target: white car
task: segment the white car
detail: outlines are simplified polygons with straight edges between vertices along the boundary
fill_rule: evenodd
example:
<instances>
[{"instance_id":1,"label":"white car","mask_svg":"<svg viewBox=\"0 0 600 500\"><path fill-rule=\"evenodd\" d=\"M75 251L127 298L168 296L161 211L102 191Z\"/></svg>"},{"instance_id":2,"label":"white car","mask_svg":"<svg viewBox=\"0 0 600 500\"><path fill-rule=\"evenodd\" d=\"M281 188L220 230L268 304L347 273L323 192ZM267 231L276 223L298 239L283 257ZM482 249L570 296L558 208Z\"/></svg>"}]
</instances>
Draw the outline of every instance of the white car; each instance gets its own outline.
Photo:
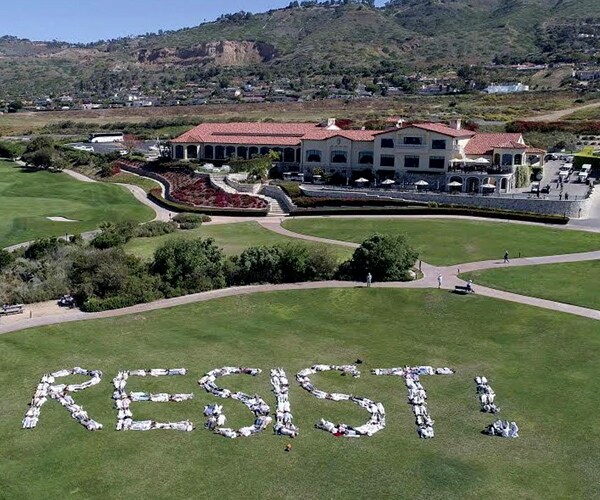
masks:
<instances>
[{"instance_id":1,"label":"white car","mask_svg":"<svg viewBox=\"0 0 600 500\"><path fill-rule=\"evenodd\" d=\"M82 151L91 152L95 152L94 148L93 146L81 145L77 145L73 146L73 150L74 149Z\"/></svg>"}]
</instances>

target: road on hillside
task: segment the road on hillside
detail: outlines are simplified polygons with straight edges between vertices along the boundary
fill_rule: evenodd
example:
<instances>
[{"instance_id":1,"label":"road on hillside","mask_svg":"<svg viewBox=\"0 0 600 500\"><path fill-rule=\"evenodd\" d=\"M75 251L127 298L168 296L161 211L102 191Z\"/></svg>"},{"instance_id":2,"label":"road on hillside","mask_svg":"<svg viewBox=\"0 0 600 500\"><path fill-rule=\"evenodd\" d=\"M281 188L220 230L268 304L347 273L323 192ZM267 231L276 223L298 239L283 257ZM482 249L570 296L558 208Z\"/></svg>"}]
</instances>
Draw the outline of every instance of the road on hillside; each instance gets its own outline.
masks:
<instances>
[{"instance_id":1,"label":"road on hillside","mask_svg":"<svg viewBox=\"0 0 600 500\"><path fill-rule=\"evenodd\" d=\"M595 102L581 106L576 107L572 107L550 113L549 114L533 116L522 118L522 120L527 121L539 122L542 121L559 121L565 117L578 111L600 107L600 101Z\"/></svg>"}]
</instances>

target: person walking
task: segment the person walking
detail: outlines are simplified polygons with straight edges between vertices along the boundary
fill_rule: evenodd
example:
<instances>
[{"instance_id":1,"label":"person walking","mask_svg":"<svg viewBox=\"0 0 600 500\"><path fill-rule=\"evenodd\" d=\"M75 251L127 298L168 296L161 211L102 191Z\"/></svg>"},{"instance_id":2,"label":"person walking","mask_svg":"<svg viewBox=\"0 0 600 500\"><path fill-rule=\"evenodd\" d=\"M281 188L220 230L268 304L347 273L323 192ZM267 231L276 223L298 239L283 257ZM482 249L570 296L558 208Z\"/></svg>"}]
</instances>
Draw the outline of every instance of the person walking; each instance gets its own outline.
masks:
<instances>
[{"instance_id":1,"label":"person walking","mask_svg":"<svg viewBox=\"0 0 600 500\"><path fill-rule=\"evenodd\" d=\"M443 278L442 274L438 274L437 279L438 284L438 288L439 290L442 286L443 282Z\"/></svg>"},{"instance_id":2,"label":"person walking","mask_svg":"<svg viewBox=\"0 0 600 500\"><path fill-rule=\"evenodd\" d=\"M565 192L564 195L565 202L566 201L570 198L569 197L568 192Z\"/></svg>"},{"instance_id":3,"label":"person walking","mask_svg":"<svg viewBox=\"0 0 600 500\"><path fill-rule=\"evenodd\" d=\"M366 279L366 281L367 287L371 287L372 280L372 276L371 273L368 273Z\"/></svg>"},{"instance_id":4,"label":"person walking","mask_svg":"<svg viewBox=\"0 0 600 500\"><path fill-rule=\"evenodd\" d=\"M504 263L508 263L510 262L509 257L509 253L507 249L504 254Z\"/></svg>"}]
</instances>

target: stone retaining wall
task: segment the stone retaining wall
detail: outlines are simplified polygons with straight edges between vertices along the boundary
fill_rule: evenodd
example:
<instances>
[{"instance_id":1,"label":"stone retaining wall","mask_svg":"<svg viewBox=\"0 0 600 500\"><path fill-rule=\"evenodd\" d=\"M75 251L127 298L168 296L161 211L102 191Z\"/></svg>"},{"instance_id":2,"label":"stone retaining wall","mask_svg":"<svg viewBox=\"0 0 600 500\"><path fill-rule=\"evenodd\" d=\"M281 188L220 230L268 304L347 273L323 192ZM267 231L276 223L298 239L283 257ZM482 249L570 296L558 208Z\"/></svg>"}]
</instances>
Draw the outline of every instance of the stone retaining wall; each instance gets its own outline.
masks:
<instances>
[{"instance_id":1,"label":"stone retaining wall","mask_svg":"<svg viewBox=\"0 0 600 500\"><path fill-rule=\"evenodd\" d=\"M288 213L296 207L293 202L282 189L278 186L263 184L261 190L261 194L277 200Z\"/></svg>"},{"instance_id":2,"label":"stone retaining wall","mask_svg":"<svg viewBox=\"0 0 600 500\"><path fill-rule=\"evenodd\" d=\"M257 195L261 189L261 183L257 183L251 184L242 182L240 181L245 180L246 176L242 174L230 174L225 177L225 183L240 192Z\"/></svg>"},{"instance_id":3,"label":"stone retaining wall","mask_svg":"<svg viewBox=\"0 0 600 500\"><path fill-rule=\"evenodd\" d=\"M301 186L303 193L308 196L317 197L371 199L399 199L408 201L435 202L441 205L450 205L514 211L532 213L566 216L572 218L584 218L589 215L590 205L590 199L567 201L489 196L470 196L452 195L444 193L429 193L386 191L384 195L379 191L366 189L356 190L334 190L320 189L307 186Z\"/></svg>"}]
</instances>

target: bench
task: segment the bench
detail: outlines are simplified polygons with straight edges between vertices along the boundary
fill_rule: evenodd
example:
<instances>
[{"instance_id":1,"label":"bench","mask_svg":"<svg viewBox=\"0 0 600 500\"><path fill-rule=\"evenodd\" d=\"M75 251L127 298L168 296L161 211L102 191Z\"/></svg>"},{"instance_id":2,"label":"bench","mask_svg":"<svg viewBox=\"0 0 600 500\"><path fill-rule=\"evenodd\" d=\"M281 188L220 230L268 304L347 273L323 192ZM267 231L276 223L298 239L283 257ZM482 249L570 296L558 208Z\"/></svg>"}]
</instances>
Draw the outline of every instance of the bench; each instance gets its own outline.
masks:
<instances>
[{"instance_id":1,"label":"bench","mask_svg":"<svg viewBox=\"0 0 600 500\"><path fill-rule=\"evenodd\" d=\"M20 304L16 305L4 306L0 307L0 315L4 315L21 314L24 312L24 305Z\"/></svg>"},{"instance_id":2,"label":"bench","mask_svg":"<svg viewBox=\"0 0 600 500\"><path fill-rule=\"evenodd\" d=\"M457 285L454 288L454 293L465 295L471 293L475 293L473 289L471 288L470 290L467 286L463 286Z\"/></svg>"}]
</instances>

